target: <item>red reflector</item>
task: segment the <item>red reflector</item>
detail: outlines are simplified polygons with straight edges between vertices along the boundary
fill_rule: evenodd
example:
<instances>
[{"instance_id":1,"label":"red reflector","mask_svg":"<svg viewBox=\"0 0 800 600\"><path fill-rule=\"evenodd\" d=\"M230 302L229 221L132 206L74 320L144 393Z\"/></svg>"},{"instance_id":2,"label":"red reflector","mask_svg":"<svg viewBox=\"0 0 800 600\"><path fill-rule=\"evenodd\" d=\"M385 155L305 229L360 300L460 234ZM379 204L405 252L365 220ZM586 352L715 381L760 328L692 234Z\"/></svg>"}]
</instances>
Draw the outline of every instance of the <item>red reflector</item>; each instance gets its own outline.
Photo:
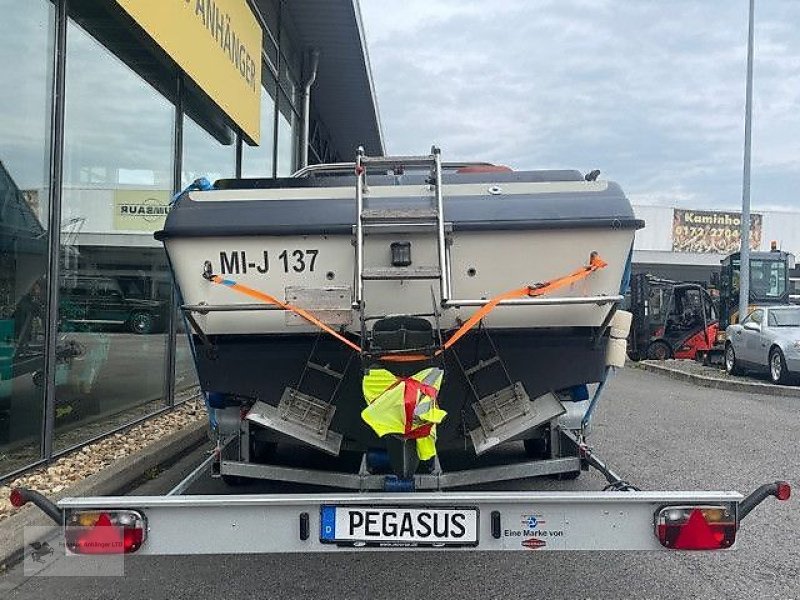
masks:
<instances>
[{"instance_id":1,"label":"red reflector","mask_svg":"<svg viewBox=\"0 0 800 600\"><path fill-rule=\"evenodd\" d=\"M727 548L734 544L736 533L736 524L730 513L725 507L717 506L712 507L675 506L662 509L657 515L656 524L656 533L660 543L665 547L677 550L711 550Z\"/></svg>"},{"instance_id":2,"label":"red reflector","mask_svg":"<svg viewBox=\"0 0 800 600\"><path fill-rule=\"evenodd\" d=\"M65 531L66 545L73 554L119 554L135 552L140 548L146 537L146 523L142 514L136 511L110 511L98 513L93 511L78 511L69 515Z\"/></svg>"},{"instance_id":3,"label":"red reflector","mask_svg":"<svg viewBox=\"0 0 800 600\"><path fill-rule=\"evenodd\" d=\"M15 488L10 493L9 499L13 507L20 508L26 504L26 500L20 490Z\"/></svg>"},{"instance_id":4,"label":"red reflector","mask_svg":"<svg viewBox=\"0 0 800 600\"><path fill-rule=\"evenodd\" d=\"M777 482L777 487L776 498L781 501L785 501L789 499L791 495L791 487L789 483L785 481L780 481L782 482Z\"/></svg>"}]
</instances>

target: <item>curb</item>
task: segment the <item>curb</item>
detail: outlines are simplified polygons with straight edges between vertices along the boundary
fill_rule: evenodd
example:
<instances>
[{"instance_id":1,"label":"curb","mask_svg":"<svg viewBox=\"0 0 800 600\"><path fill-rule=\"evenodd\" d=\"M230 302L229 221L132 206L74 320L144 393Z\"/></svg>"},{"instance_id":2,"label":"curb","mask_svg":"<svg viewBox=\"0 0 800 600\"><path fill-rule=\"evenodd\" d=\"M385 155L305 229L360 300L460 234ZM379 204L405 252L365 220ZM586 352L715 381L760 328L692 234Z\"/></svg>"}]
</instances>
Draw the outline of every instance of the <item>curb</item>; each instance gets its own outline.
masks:
<instances>
[{"instance_id":1,"label":"curb","mask_svg":"<svg viewBox=\"0 0 800 600\"><path fill-rule=\"evenodd\" d=\"M695 384L704 387L728 391L734 391L776 396L800 398L800 388L793 386L785 386L756 382L748 382L722 379L690 373L665 366L643 361L626 363L626 365L640 370L662 374L672 379Z\"/></svg>"},{"instance_id":2,"label":"curb","mask_svg":"<svg viewBox=\"0 0 800 600\"><path fill-rule=\"evenodd\" d=\"M194 423L161 439L140 451L123 458L61 492L49 496L54 502L66 497L111 495L125 489L144 476L146 471L168 462L176 456L207 439L207 419L201 419ZM17 562L24 551L23 532L26 527L42 527L53 526L53 522L36 507L29 505L0 523L0 572Z\"/></svg>"}]
</instances>

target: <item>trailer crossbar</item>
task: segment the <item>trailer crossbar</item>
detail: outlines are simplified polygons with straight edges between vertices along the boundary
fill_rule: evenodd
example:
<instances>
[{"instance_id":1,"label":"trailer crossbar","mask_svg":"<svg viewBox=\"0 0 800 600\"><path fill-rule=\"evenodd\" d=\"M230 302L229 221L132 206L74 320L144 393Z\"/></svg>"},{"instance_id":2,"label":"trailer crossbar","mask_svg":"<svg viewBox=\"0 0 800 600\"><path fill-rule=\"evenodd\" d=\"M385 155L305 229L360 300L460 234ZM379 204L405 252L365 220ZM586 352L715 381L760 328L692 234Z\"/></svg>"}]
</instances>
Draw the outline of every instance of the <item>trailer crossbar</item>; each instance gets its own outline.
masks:
<instances>
[{"instance_id":1,"label":"trailer crossbar","mask_svg":"<svg viewBox=\"0 0 800 600\"><path fill-rule=\"evenodd\" d=\"M360 493L220 496L214 495L64 498L57 506L65 511L67 521L74 510L137 510L146 520L148 534L137 554L159 555L329 552L379 550L491 550L665 550L655 535L654 515L663 507L673 505L722 505L734 515L743 495L733 491L697 492L434 492L367 494ZM382 544L327 542L323 540L323 527L330 527L330 507L349 513L357 511L367 515L397 514L410 510L433 512L457 509L476 515L474 543L462 545L428 546L415 543L386 543Z\"/></svg>"}]
</instances>

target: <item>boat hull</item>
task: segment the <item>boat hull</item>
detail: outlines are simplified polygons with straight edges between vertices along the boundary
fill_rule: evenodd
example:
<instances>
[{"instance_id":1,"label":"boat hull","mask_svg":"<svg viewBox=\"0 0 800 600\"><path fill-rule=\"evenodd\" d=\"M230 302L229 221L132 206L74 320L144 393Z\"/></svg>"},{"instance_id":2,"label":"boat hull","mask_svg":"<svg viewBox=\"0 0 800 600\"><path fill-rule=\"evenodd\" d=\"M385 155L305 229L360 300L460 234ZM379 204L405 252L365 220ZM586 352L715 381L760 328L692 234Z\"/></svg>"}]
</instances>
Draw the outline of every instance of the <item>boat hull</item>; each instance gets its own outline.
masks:
<instances>
[{"instance_id":1,"label":"boat hull","mask_svg":"<svg viewBox=\"0 0 800 600\"><path fill-rule=\"evenodd\" d=\"M296 314L256 300L230 285L218 285L212 274L307 310L364 348L370 341L361 339L382 316L424 314L445 340L487 301L506 292L554 280L586 267L595 252L606 266L545 296L553 305L499 304L481 323L437 359L446 370L438 402L449 415L438 428L437 447L451 443L464 449L478 424L475 401L518 382L531 400L552 391L569 401L571 388L604 380L606 369L607 325L627 275L635 230L641 226L619 186L608 182L587 182L574 173L555 183L535 173L445 176L444 219L447 233L449 297L443 297L439 278L364 281L362 305L357 304L354 178L264 181L247 190L242 182L218 183L216 191L185 193L170 212L164 230L156 235L165 245L186 313L191 316L199 377L203 389L236 404L260 401L276 407L287 388L296 388L336 407L330 429L343 435L344 442L362 448L386 446L360 418L365 403L361 387L364 370L378 365L406 378L429 363L375 364ZM365 228L363 251L365 271L393 268L392 243L409 243L412 267L439 267L437 237L434 228L394 222ZM433 192L421 177L415 183L384 176L370 178L364 206L369 210L430 208ZM312 362L343 374L340 385L335 377L309 384L307 364ZM464 373L494 351L501 361L472 379Z\"/></svg>"},{"instance_id":2,"label":"boat hull","mask_svg":"<svg viewBox=\"0 0 800 600\"><path fill-rule=\"evenodd\" d=\"M201 385L205 390L221 392L231 397L231 403L238 405L240 400L257 399L276 406L286 387L297 387L317 336L296 334L292 335L230 335L213 337L213 347L206 347L195 338L198 371ZM591 329L493 330L490 334L513 382L522 382L530 399L548 392L601 381L605 373L605 338L593 341ZM346 367L342 383L334 397L326 396L333 390L320 381L317 388L321 400L332 402L336 407L331 429L340 433L360 447L378 447L384 444L361 419L360 413L366 407L361 389L362 365L347 348L330 341L317 348L316 359L335 368ZM478 426L471 404L476 400L465 379L453 352L446 352L444 360L445 375L439 398L448 415L437 431L440 444L463 440L465 432ZM490 392L508 385L501 369L488 370L478 384L478 392ZM462 362L474 355L478 344L486 348L477 331L460 339L458 351ZM400 374L409 374L421 367L391 365Z\"/></svg>"}]
</instances>

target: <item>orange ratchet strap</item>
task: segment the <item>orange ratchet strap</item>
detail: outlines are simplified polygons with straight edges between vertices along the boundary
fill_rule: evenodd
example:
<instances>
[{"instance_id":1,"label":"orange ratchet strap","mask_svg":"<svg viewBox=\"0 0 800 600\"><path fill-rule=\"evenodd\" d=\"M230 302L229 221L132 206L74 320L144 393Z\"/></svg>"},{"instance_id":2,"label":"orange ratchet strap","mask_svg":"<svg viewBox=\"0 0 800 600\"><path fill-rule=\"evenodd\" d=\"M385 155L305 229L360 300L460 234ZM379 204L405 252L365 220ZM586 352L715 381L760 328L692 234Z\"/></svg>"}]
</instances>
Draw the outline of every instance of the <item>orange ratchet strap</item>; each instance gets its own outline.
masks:
<instances>
[{"instance_id":1,"label":"orange ratchet strap","mask_svg":"<svg viewBox=\"0 0 800 600\"><path fill-rule=\"evenodd\" d=\"M441 350L437 351L434 356L451 347L470 330L505 300L527 297L538 297L575 283L587 277L592 273L607 266L606 262L593 252L588 266L584 266L568 275L545 282L512 290L494 297L479 309L450 336ZM216 275L211 275L206 278L213 283L223 285L257 300L280 307L298 315L340 341L352 349L360 353L363 349L306 311L282 301L270 295ZM389 355L382 356L379 360L391 362L413 362L429 359L428 355Z\"/></svg>"},{"instance_id":2,"label":"orange ratchet strap","mask_svg":"<svg viewBox=\"0 0 800 600\"><path fill-rule=\"evenodd\" d=\"M212 275L207 279L216 284L223 285L259 301L274 305L286 310L293 312L337 339L355 351L360 353L362 348L333 329L326 324L315 317L310 313L298 307L293 306L270 295L216 275Z\"/></svg>"}]
</instances>

